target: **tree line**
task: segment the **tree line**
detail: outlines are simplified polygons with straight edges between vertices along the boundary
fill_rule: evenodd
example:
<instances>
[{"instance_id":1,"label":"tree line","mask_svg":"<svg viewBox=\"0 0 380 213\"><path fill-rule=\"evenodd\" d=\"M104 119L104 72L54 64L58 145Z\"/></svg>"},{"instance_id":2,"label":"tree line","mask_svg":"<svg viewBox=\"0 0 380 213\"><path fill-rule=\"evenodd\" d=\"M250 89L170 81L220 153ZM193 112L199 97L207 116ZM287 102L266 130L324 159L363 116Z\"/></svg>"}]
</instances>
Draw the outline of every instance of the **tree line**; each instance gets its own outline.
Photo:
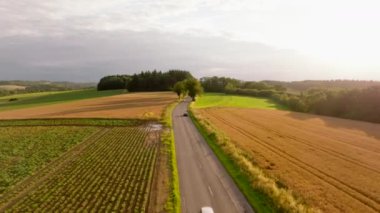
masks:
<instances>
[{"instance_id":1,"label":"tree line","mask_svg":"<svg viewBox=\"0 0 380 213\"><path fill-rule=\"evenodd\" d=\"M102 78L98 84L97 89L100 90L104 90L125 89L132 92L145 91L170 91L173 87L175 83L188 79L192 79L194 77L188 71L178 70L170 70L166 72L158 71L154 70L152 71L143 71L140 73L132 75L116 75L106 76Z\"/></svg>"},{"instance_id":2,"label":"tree line","mask_svg":"<svg viewBox=\"0 0 380 213\"><path fill-rule=\"evenodd\" d=\"M297 111L337 117L358 120L380 123L380 86L372 86L372 87L361 89L343 89L339 90L323 89L311 89L298 95L276 96L272 98L281 103L288 105L290 109Z\"/></svg>"},{"instance_id":3,"label":"tree line","mask_svg":"<svg viewBox=\"0 0 380 213\"><path fill-rule=\"evenodd\" d=\"M221 77L208 77L201 79L201 84L206 92L220 92L224 93L268 98L287 107L291 110L299 112L304 112L350 119L367 121L380 123L380 86L376 86L380 82L348 81L336 81L337 85L333 86L332 81L317 81L322 85L328 84L330 89L309 87L302 83L303 86L308 89L298 94L288 93L286 87L278 82L274 81L253 82L251 81L241 81L236 79ZM360 88L352 89L353 85L360 85ZM315 81L310 81L314 85L318 83ZM364 85L368 85L366 88Z\"/></svg>"},{"instance_id":4,"label":"tree line","mask_svg":"<svg viewBox=\"0 0 380 213\"><path fill-rule=\"evenodd\" d=\"M363 89L375 86L380 86L380 82L378 81L355 80L305 80L303 81L284 82L280 81L263 81L263 82L274 85L277 84L277 85L281 85L287 88L292 91L299 92L306 91L312 89L320 88L327 89L348 89L346 90L355 89Z\"/></svg>"}]
</instances>

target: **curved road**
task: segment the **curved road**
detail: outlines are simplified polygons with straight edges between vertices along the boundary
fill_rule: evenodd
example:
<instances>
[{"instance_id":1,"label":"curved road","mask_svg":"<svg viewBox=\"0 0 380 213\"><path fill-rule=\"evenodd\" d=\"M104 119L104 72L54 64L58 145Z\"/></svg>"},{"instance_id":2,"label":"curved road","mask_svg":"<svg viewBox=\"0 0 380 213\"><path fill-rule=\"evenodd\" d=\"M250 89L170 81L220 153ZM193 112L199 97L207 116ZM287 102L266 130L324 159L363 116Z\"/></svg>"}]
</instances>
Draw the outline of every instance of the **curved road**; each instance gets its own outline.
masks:
<instances>
[{"instance_id":1,"label":"curved road","mask_svg":"<svg viewBox=\"0 0 380 213\"><path fill-rule=\"evenodd\" d=\"M186 112L190 101L187 100L177 105L173 112L173 124L176 148L180 185L182 208L182 213L195 213L200 212L201 207L206 206L211 206L215 213L234 213L253 212L247 201L223 167L196 128L189 117L184 117L182 113Z\"/></svg>"}]
</instances>

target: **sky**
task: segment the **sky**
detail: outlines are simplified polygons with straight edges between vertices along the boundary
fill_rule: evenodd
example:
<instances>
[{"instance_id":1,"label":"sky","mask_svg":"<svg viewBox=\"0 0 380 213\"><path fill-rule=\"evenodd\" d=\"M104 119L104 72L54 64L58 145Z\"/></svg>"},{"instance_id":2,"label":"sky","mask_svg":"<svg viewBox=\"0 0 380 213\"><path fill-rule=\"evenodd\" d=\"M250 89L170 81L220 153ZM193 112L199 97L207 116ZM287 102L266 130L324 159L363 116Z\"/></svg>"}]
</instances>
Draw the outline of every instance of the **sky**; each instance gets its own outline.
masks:
<instances>
[{"instance_id":1,"label":"sky","mask_svg":"<svg viewBox=\"0 0 380 213\"><path fill-rule=\"evenodd\" d=\"M82 82L95 82L104 75L119 74L130 74L146 70L158 70L181 69L191 71L195 77L214 76L226 76L246 80L278 80L289 81L311 79L335 79L380 80L380 1L375 0L211 0L38 0L0 0L0 80L64 80Z\"/></svg>"}]
</instances>

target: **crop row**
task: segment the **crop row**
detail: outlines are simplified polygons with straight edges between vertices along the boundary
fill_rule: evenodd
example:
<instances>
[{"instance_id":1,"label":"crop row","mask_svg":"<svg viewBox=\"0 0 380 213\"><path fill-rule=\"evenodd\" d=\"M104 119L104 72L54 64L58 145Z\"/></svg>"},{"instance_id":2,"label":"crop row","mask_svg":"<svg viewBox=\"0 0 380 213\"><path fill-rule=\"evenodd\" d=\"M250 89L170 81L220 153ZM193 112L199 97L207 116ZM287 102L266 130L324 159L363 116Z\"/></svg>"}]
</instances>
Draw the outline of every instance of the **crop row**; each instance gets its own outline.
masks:
<instances>
[{"instance_id":1,"label":"crop row","mask_svg":"<svg viewBox=\"0 0 380 213\"><path fill-rule=\"evenodd\" d=\"M69 163L37 188L29 193L13 206L9 211L46 211L50 212L55 211L94 211L139 212L144 212L148 201L150 184L152 177L157 149L157 143L147 143L146 140L149 130L136 127L118 127L113 129L93 143L92 145L82 152L80 157Z\"/></svg>"},{"instance_id":2,"label":"crop row","mask_svg":"<svg viewBox=\"0 0 380 213\"><path fill-rule=\"evenodd\" d=\"M99 128L95 127L44 127L33 126L29 127L0 127L0 197L2 198L4 194L25 178L42 168L42 167L60 156L68 150L75 146L85 139L99 130Z\"/></svg>"}]
</instances>

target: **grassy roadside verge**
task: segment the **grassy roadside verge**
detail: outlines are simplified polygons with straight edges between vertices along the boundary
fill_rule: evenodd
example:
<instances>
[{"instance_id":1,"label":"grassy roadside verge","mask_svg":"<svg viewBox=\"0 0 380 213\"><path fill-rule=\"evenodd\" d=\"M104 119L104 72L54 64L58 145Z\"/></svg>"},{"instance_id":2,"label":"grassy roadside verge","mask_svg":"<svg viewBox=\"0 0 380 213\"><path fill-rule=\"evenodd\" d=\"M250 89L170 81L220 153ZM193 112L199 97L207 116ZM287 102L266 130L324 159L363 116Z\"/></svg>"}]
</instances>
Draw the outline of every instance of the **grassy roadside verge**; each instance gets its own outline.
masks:
<instances>
[{"instance_id":1,"label":"grassy roadside verge","mask_svg":"<svg viewBox=\"0 0 380 213\"><path fill-rule=\"evenodd\" d=\"M189 114L195 125L207 142L213 151L231 176L250 204L256 212L318 212L318 210L313 209L304 205L301 199L295 197L290 190L278 186L275 180L267 175L257 166L253 164L250 157L240 149L230 142L228 138L207 122L196 116L196 112L190 107L190 111Z\"/></svg>"},{"instance_id":2,"label":"grassy roadside verge","mask_svg":"<svg viewBox=\"0 0 380 213\"><path fill-rule=\"evenodd\" d=\"M165 205L165 212L181 213L181 206L179 186L179 181L177 165L176 154L174 139L174 133L172 127L172 112L175 107L178 103L178 101L168 106L163 115L163 123L166 128L162 134L161 138L168 152L169 158L170 182L169 181L170 188L169 197Z\"/></svg>"}]
</instances>

